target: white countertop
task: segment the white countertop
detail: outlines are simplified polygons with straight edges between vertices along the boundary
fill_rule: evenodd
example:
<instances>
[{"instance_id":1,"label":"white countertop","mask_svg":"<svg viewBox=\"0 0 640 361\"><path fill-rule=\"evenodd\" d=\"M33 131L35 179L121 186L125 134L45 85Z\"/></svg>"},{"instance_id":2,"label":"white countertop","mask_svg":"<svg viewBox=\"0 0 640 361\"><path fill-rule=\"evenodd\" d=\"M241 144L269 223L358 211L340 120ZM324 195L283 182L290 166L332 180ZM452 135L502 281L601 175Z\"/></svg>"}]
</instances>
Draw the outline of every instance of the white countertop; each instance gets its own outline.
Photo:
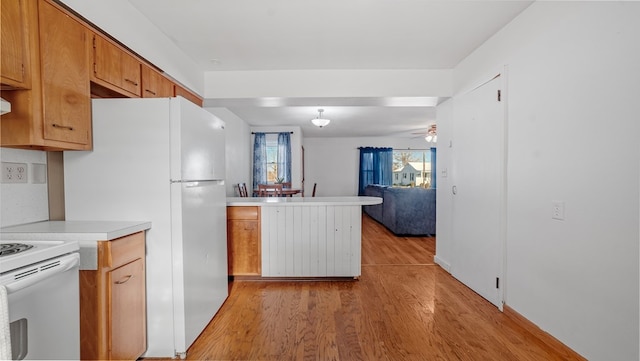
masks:
<instances>
[{"instance_id":1,"label":"white countertop","mask_svg":"<svg viewBox=\"0 0 640 361\"><path fill-rule=\"evenodd\" d=\"M227 206L312 206L345 205L373 205L382 203L383 199L379 197L359 196L345 196L341 197L227 197Z\"/></svg>"},{"instance_id":2,"label":"white countertop","mask_svg":"<svg viewBox=\"0 0 640 361\"><path fill-rule=\"evenodd\" d=\"M0 239L7 240L67 240L90 241L108 241L151 228L151 222L106 221L43 221L0 228Z\"/></svg>"},{"instance_id":3,"label":"white countertop","mask_svg":"<svg viewBox=\"0 0 640 361\"><path fill-rule=\"evenodd\" d=\"M65 240L78 241L80 248L80 270L93 270L97 269L97 241L108 241L152 228L151 227L151 222L119 221L43 221L0 228L0 239L5 240L27 240L50 241Z\"/></svg>"}]
</instances>

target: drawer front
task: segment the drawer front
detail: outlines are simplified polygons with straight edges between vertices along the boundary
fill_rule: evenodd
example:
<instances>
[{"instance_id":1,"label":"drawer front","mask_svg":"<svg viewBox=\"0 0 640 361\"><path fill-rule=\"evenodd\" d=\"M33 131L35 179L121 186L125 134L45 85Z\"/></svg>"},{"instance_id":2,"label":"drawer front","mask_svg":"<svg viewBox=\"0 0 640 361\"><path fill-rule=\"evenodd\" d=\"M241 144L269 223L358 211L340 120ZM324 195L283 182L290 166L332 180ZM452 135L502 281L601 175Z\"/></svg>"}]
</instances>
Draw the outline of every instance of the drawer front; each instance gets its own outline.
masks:
<instances>
[{"instance_id":1,"label":"drawer front","mask_svg":"<svg viewBox=\"0 0 640 361\"><path fill-rule=\"evenodd\" d=\"M105 246L104 248L105 266L111 268L115 268L140 258L144 259L145 255L145 238L144 231L140 232L123 237L111 241L99 242Z\"/></svg>"},{"instance_id":2,"label":"drawer front","mask_svg":"<svg viewBox=\"0 0 640 361\"><path fill-rule=\"evenodd\" d=\"M259 220L259 207L255 206L228 206L227 209L227 219L232 220Z\"/></svg>"}]
</instances>

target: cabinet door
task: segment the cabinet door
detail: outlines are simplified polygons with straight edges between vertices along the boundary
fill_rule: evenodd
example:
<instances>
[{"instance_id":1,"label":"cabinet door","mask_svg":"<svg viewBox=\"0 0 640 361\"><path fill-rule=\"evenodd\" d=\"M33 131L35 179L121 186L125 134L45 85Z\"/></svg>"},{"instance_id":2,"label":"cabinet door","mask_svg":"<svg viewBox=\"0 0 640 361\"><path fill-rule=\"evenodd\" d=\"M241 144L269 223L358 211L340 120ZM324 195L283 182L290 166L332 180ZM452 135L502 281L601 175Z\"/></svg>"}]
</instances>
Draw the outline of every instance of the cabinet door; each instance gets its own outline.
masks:
<instances>
[{"instance_id":1,"label":"cabinet door","mask_svg":"<svg viewBox=\"0 0 640 361\"><path fill-rule=\"evenodd\" d=\"M120 60L121 50L106 40L99 36L93 34L94 60L94 66L93 73L94 77L114 85L119 86L121 81L121 72L120 74L121 65Z\"/></svg>"},{"instance_id":2,"label":"cabinet door","mask_svg":"<svg viewBox=\"0 0 640 361\"><path fill-rule=\"evenodd\" d=\"M89 80L89 69L87 29L81 24L46 1L41 1L39 11L40 40L43 105L44 118L43 123L43 133L45 139L70 143L91 144L91 112Z\"/></svg>"},{"instance_id":3,"label":"cabinet door","mask_svg":"<svg viewBox=\"0 0 640 361\"><path fill-rule=\"evenodd\" d=\"M261 267L260 222L253 220L229 220L227 233L228 247L228 260L229 274L237 276L240 275L261 275Z\"/></svg>"},{"instance_id":4,"label":"cabinet door","mask_svg":"<svg viewBox=\"0 0 640 361\"><path fill-rule=\"evenodd\" d=\"M140 81L141 77L140 72L140 62L132 56L128 54L114 44L101 36L93 34L93 46L94 50L93 59L93 76L96 80L105 82L119 89L124 90L131 96L140 96Z\"/></svg>"},{"instance_id":5,"label":"cabinet door","mask_svg":"<svg viewBox=\"0 0 640 361\"><path fill-rule=\"evenodd\" d=\"M135 261L110 271L107 276L109 288L109 319L110 324L108 328L109 350L109 360L135 360L146 350L146 317L145 278L144 262L142 258Z\"/></svg>"},{"instance_id":6,"label":"cabinet door","mask_svg":"<svg viewBox=\"0 0 640 361\"><path fill-rule=\"evenodd\" d=\"M173 97L173 85L170 81L157 71L146 65L142 65L142 97L148 98L161 97Z\"/></svg>"},{"instance_id":7,"label":"cabinet door","mask_svg":"<svg viewBox=\"0 0 640 361\"><path fill-rule=\"evenodd\" d=\"M1 18L0 23L0 65L1 83L12 88L29 88L31 84L28 76L29 64L28 65L29 56L27 38L28 24L26 14L25 0L0 1L1 8L0 13Z\"/></svg>"},{"instance_id":8,"label":"cabinet door","mask_svg":"<svg viewBox=\"0 0 640 361\"><path fill-rule=\"evenodd\" d=\"M141 81L141 65L139 61L132 56L122 51L121 58L121 68L122 80L121 87L125 90L140 97Z\"/></svg>"}]
</instances>

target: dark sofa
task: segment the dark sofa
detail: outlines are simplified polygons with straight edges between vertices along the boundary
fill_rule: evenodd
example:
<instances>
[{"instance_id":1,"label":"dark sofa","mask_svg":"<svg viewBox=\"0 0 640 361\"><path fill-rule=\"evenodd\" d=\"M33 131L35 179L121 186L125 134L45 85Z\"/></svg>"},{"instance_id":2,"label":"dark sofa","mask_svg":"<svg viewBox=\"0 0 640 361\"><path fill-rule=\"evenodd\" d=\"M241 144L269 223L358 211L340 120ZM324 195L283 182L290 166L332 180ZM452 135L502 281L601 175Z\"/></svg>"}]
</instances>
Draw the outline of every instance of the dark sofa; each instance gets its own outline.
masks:
<instances>
[{"instance_id":1,"label":"dark sofa","mask_svg":"<svg viewBox=\"0 0 640 361\"><path fill-rule=\"evenodd\" d=\"M382 204L370 206L364 206L364 212L385 226L396 235L435 235L436 231L436 189L410 188L395 188L388 186L374 185L370 185L365 188L364 195L369 196L380 197L384 200Z\"/></svg>"}]
</instances>

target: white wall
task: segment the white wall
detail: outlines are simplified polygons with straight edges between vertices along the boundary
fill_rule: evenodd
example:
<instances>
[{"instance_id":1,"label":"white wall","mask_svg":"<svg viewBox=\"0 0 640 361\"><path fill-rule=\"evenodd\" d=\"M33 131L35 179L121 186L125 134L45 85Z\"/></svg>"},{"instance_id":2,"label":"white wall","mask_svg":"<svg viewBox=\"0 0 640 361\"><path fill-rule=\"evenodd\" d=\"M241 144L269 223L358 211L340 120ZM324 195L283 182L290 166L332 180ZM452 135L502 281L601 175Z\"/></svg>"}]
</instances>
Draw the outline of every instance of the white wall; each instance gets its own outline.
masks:
<instances>
[{"instance_id":1,"label":"white wall","mask_svg":"<svg viewBox=\"0 0 640 361\"><path fill-rule=\"evenodd\" d=\"M247 123L225 108L204 108L225 122L225 146L226 168L225 182L226 184L226 193L228 197L238 196L237 189L237 184L243 182L249 186L251 183L251 165L250 161L251 157L251 130Z\"/></svg>"},{"instance_id":2,"label":"white wall","mask_svg":"<svg viewBox=\"0 0 640 361\"><path fill-rule=\"evenodd\" d=\"M127 0L111 0L107 1L87 0L60 0L65 4L94 24L167 73L176 80L199 94L203 94L204 83L203 72L192 59L187 56Z\"/></svg>"},{"instance_id":3,"label":"white wall","mask_svg":"<svg viewBox=\"0 0 640 361\"><path fill-rule=\"evenodd\" d=\"M433 143L427 143L422 136L414 139L403 138L381 137L369 137L349 138L304 138L305 158L305 171L306 195L311 195L313 184L317 182L317 189L316 196L355 196L358 192L359 147L391 147L397 149L429 149Z\"/></svg>"},{"instance_id":4,"label":"white wall","mask_svg":"<svg viewBox=\"0 0 640 361\"><path fill-rule=\"evenodd\" d=\"M205 98L250 98L273 97L380 97L421 96L447 97L452 95L452 71L448 69L430 70L365 70L352 69L348 70L292 70L270 71L225 71L205 72Z\"/></svg>"},{"instance_id":5,"label":"white wall","mask_svg":"<svg viewBox=\"0 0 640 361\"><path fill-rule=\"evenodd\" d=\"M640 130L638 97L640 93L640 41L640 2L535 2L517 18L469 56L454 71L455 92L462 91L502 66L508 65L507 90L508 114L508 185L505 303L589 360L639 360L639 200L638 137ZM565 221L551 220L551 204L553 200L565 201ZM438 233L438 252L443 251L443 237Z\"/></svg>"},{"instance_id":6,"label":"white wall","mask_svg":"<svg viewBox=\"0 0 640 361\"><path fill-rule=\"evenodd\" d=\"M46 178L46 173L44 176L44 184L37 180L34 173L34 164L38 165L42 169L46 169L46 152L42 151L14 149L10 148L0 148L0 159L2 162L21 163L27 163L27 183L0 183L0 227L47 220L49 219L48 196Z\"/></svg>"}]
</instances>

